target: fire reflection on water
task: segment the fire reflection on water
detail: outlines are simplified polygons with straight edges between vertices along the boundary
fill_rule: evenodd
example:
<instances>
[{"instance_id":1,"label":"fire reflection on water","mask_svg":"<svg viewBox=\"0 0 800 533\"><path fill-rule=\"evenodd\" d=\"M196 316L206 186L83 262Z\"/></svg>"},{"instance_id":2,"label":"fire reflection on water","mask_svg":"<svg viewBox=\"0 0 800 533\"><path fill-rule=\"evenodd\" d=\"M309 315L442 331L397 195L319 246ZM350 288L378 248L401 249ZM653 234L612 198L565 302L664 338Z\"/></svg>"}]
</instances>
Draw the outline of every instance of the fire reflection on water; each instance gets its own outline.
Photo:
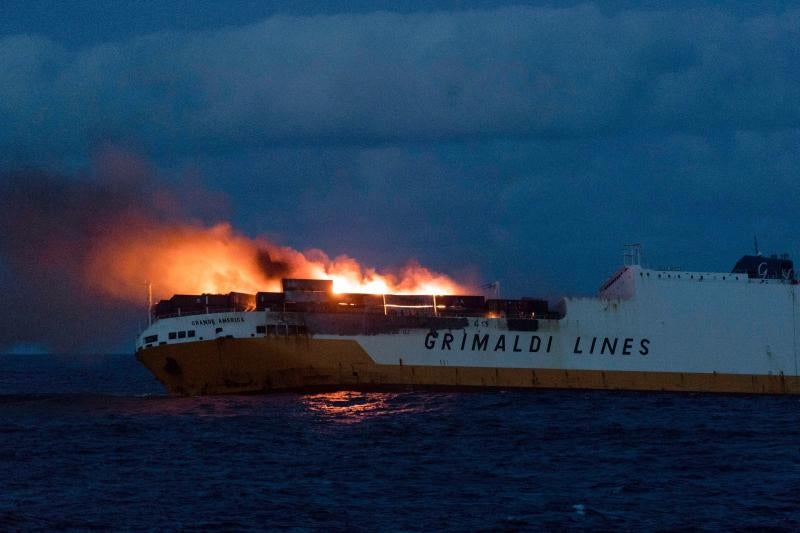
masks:
<instances>
[{"instance_id":1,"label":"fire reflection on water","mask_svg":"<svg viewBox=\"0 0 800 533\"><path fill-rule=\"evenodd\" d=\"M246 416L263 416L271 414L293 412L299 409L323 421L341 424L352 424L376 419L380 417L421 412L427 409L413 393L406 393L339 391L335 392L304 394L249 395L182 397L156 396L141 398L120 397L114 406L114 410L133 415L153 415L186 416L206 418L226 418Z\"/></svg>"},{"instance_id":2,"label":"fire reflection on water","mask_svg":"<svg viewBox=\"0 0 800 533\"><path fill-rule=\"evenodd\" d=\"M302 398L303 405L310 411L338 423L349 424L362 422L382 416L419 411L419 407L413 407L402 401L398 401L403 393L389 393L342 391L335 392L307 395Z\"/></svg>"}]
</instances>

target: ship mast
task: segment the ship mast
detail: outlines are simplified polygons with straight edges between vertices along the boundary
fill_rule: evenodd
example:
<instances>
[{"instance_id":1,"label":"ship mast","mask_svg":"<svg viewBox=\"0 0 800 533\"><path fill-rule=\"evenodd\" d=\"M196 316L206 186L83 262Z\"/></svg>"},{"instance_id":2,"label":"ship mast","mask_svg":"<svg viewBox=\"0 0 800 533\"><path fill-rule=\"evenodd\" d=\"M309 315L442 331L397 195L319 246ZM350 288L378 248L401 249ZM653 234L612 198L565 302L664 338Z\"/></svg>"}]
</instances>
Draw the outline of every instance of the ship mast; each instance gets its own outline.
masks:
<instances>
[{"instance_id":1,"label":"ship mast","mask_svg":"<svg viewBox=\"0 0 800 533\"><path fill-rule=\"evenodd\" d=\"M145 282L147 287L147 305L148 327L152 326L152 284L149 280Z\"/></svg>"}]
</instances>

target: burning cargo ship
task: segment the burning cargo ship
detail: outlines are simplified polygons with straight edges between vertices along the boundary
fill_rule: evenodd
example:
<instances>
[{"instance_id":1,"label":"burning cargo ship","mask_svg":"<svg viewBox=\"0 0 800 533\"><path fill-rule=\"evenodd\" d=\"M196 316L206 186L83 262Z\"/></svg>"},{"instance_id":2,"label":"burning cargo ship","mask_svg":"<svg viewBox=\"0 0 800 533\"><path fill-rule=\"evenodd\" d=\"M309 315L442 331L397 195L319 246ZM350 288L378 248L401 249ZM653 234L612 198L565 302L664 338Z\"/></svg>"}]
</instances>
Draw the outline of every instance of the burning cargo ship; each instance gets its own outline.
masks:
<instances>
[{"instance_id":1,"label":"burning cargo ship","mask_svg":"<svg viewBox=\"0 0 800 533\"><path fill-rule=\"evenodd\" d=\"M283 279L282 292L176 295L152 307L154 321L137 339L136 356L171 393L186 395L258 393L283 390L379 389L436 387L557 388L800 394L798 370L798 287L789 257L744 256L729 273L647 269L633 258L602 284L596 297L564 298L552 309L546 300L486 298L474 295L415 295L335 293L330 279Z\"/></svg>"}]
</instances>

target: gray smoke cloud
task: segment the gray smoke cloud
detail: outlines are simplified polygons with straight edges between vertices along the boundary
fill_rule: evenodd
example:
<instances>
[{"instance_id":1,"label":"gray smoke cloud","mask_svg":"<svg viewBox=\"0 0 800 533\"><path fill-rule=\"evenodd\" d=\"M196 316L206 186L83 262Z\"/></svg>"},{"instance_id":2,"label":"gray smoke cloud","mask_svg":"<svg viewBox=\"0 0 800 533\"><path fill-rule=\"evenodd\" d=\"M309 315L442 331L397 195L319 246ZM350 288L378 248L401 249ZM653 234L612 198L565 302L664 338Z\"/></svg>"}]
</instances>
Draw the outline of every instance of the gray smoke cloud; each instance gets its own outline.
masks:
<instances>
[{"instance_id":1,"label":"gray smoke cloud","mask_svg":"<svg viewBox=\"0 0 800 533\"><path fill-rule=\"evenodd\" d=\"M511 137L584 137L640 128L694 131L724 127L754 130L796 127L800 118L800 9L765 15L737 16L714 8L606 13L590 4L567 8L517 7L458 12L345 14L307 17L275 16L256 24L214 31L164 32L73 50L36 35L16 35L0 39L0 148L10 159L40 158L43 154L80 152L100 141L135 141L151 152L210 151L285 143L370 144L403 141Z\"/></svg>"},{"instance_id":2,"label":"gray smoke cloud","mask_svg":"<svg viewBox=\"0 0 800 533\"><path fill-rule=\"evenodd\" d=\"M91 288L86 279L87 258L100 238L116 234L123 237L157 224L180 220L191 220L197 211L214 212L204 192L196 188L191 189L193 201L188 206L178 201L169 186L156 180L154 172L143 160L127 152L110 148L98 153L90 169L74 174L28 169L5 173L0 178L0 228L0 290L3 300L0 316L0 350L20 345L32 345L40 349L69 352L97 349L125 349L127 337L132 345L137 324L142 325L146 320L146 293L143 279L141 305L108 297Z\"/></svg>"}]
</instances>

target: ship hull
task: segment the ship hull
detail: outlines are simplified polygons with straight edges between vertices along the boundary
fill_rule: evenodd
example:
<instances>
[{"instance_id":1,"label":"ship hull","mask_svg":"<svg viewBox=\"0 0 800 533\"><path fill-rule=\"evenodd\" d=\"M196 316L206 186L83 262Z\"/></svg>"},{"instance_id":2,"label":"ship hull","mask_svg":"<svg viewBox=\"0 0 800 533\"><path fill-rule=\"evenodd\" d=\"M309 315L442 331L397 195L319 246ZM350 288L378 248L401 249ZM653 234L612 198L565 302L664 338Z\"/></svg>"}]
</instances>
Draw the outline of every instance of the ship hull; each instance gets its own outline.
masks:
<instances>
[{"instance_id":1,"label":"ship hull","mask_svg":"<svg viewBox=\"0 0 800 533\"><path fill-rule=\"evenodd\" d=\"M601 370L398 364L378 364L355 339L319 339L299 337L224 338L190 343L165 345L139 351L136 356L157 378L170 393L181 395L247 394L289 390L380 390L446 388L475 389L483 388L518 389L523 388L656 391L768 394L800 394L800 378L791 375L617 370Z\"/></svg>"},{"instance_id":2,"label":"ship hull","mask_svg":"<svg viewBox=\"0 0 800 533\"><path fill-rule=\"evenodd\" d=\"M261 311L212 313L159 319L137 339L137 356L172 393L194 395L262 392L293 389L432 387L547 388L778 394L800 394L800 285L792 281L751 279L739 274L660 271L626 267L604 285L598 298L565 298L558 315L523 319L506 317L449 315L415 316L384 313L314 311L308 312Z\"/></svg>"}]
</instances>

